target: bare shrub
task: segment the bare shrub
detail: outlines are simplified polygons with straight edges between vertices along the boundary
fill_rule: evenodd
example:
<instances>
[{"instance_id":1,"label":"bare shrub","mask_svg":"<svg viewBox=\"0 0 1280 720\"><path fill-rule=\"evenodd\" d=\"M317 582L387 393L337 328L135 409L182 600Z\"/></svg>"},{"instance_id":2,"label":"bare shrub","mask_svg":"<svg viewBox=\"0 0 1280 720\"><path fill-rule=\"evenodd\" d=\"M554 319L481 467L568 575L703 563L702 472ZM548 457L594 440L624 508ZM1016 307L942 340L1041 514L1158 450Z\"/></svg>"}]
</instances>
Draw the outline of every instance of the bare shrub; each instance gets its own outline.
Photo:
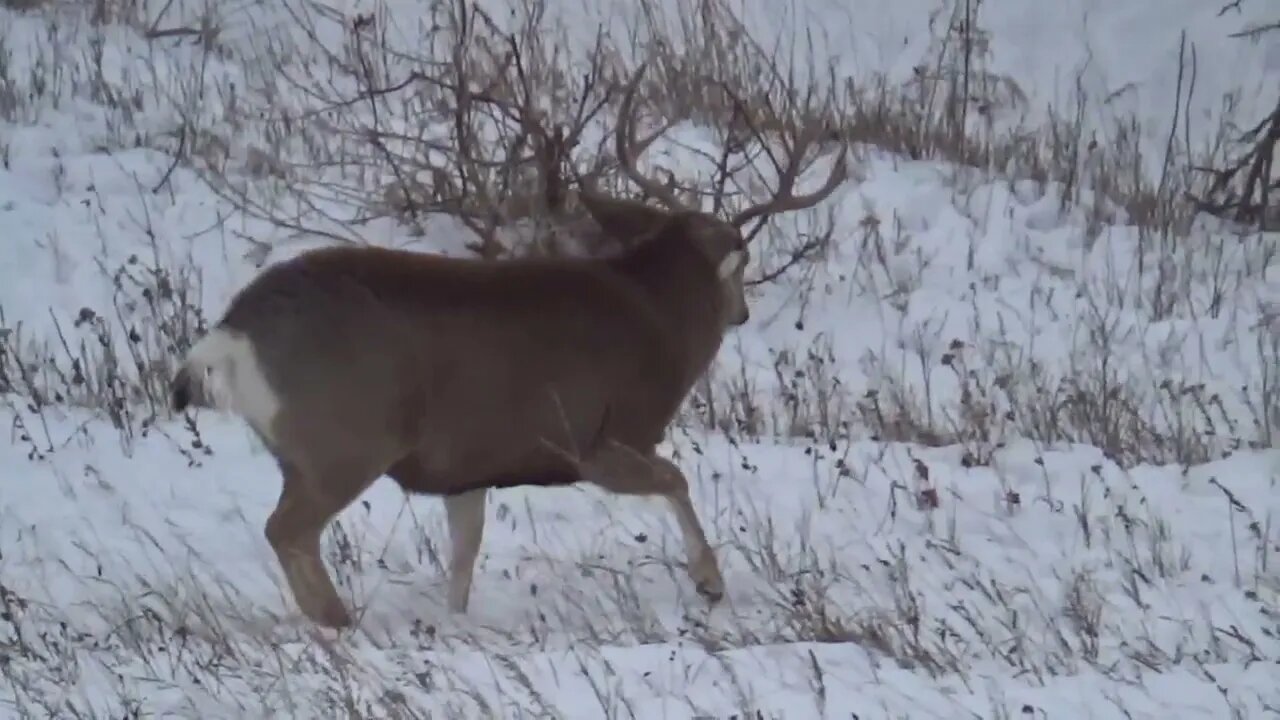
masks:
<instances>
[{"instance_id":1,"label":"bare shrub","mask_svg":"<svg viewBox=\"0 0 1280 720\"><path fill-rule=\"evenodd\" d=\"M51 0L0 0L0 8L7 8L19 12L31 11L46 5Z\"/></svg>"},{"instance_id":2,"label":"bare shrub","mask_svg":"<svg viewBox=\"0 0 1280 720\"><path fill-rule=\"evenodd\" d=\"M1280 170L1275 167L1277 148L1280 144L1280 99L1276 107L1255 125L1240 132L1234 143L1238 149L1234 158L1223 162L1221 167L1198 168L1208 175L1207 187L1200 191L1195 198L1196 206L1205 212L1249 225L1253 225L1264 231L1280 228L1280 212L1276 206L1276 197L1280 192Z\"/></svg>"},{"instance_id":3,"label":"bare shrub","mask_svg":"<svg viewBox=\"0 0 1280 720\"><path fill-rule=\"evenodd\" d=\"M103 308L83 307L74 319L50 318L57 335L52 340L29 336L21 319L8 320L0 307L0 396L12 394L22 398L28 430L24 436L37 452L53 452L55 441L46 431L41 438L32 432L33 417L45 428L44 414L61 406L94 410L106 418L128 447L139 433L146 433L158 418L169 418L168 385L180 356L206 329L200 302L199 274L189 265L172 269L154 260L150 263L135 255L117 268L101 271L113 289L112 306Z\"/></svg>"}]
</instances>

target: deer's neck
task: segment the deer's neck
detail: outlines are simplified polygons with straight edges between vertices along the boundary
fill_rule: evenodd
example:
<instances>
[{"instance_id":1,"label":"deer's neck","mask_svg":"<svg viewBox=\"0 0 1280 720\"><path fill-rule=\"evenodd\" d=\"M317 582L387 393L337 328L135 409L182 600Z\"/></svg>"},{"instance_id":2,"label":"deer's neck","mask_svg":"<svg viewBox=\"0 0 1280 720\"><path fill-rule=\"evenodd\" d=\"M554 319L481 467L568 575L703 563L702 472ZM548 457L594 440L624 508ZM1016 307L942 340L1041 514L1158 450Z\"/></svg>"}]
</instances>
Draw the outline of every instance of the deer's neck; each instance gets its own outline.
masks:
<instances>
[{"instance_id":1,"label":"deer's neck","mask_svg":"<svg viewBox=\"0 0 1280 720\"><path fill-rule=\"evenodd\" d=\"M659 241L624 258L619 269L641 287L667 327L673 340L673 351L679 354L679 360L685 371L685 386L691 387L718 351L725 331L722 293L710 263L689 243L666 243Z\"/></svg>"}]
</instances>

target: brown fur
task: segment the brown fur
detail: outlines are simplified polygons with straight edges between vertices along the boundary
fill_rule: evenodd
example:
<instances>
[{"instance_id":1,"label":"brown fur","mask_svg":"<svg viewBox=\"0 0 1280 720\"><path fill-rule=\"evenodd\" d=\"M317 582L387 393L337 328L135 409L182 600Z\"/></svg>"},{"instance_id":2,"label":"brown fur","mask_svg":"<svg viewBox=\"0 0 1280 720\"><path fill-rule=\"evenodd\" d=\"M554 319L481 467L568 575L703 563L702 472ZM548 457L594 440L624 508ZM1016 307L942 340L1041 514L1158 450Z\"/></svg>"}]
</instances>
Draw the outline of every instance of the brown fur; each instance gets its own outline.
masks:
<instances>
[{"instance_id":1,"label":"brown fur","mask_svg":"<svg viewBox=\"0 0 1280 720\"><path fill-rule=\"evenodd\" d=\"M221 324L249 337L270 383L285 407L267 432L277 454L300 466L354 462L353 449L359 448L363 475L383 472L402 457L414 453L432 473L430 487L405 487L415 493L446 494L487 485L562 484L577 477L574 460L609 439L646 454L651 451L691 386L717 351L727 322L714 264L680 234L677 220L666 235L636 251L611 260L516 260L486 263L380 248L327 247L269 268L234 299Z\"/></svg>"}]
</instances>

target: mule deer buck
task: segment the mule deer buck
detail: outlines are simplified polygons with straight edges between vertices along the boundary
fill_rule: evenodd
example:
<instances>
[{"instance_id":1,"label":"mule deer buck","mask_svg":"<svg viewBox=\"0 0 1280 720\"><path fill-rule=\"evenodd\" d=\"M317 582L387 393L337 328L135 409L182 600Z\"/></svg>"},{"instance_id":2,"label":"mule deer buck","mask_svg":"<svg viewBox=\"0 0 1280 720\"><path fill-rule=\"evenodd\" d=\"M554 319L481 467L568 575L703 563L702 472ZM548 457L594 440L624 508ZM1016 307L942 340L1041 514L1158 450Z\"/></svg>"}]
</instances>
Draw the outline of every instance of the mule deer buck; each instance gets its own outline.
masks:
<instances>
[{"instance_id":1,"label":"mule deer buck","mask_svg":"<svg viewBox=\"0 0 1280 720\"><path fill-rule=\"evenodd\" d=\"M634 240L620 255L602 258L529 258L483 261L372 247L345 246L312 250L267 268L234 296L220 322L193 347L172 381L172 406L179 412L192 405L230 410L243 418L271 452L283 476L282 492L264 528L301 612L319 625L344 628L352 621L322 561L320 539L328 522L384 474L409 493L443 496L451 541L448 605L453 612L466 611L484 525L487 488L566 485L586 481L618 494L656 496L666 499L683 533L690 577L702 597L714 605L724 594L723 578L690 499L686 477L676 465L656 454L656 446L694 383L714 359L726 331L749 320L742 275L748 256L741 225L767 214L812 206L834 190L846 175L844 151L824 185L811 195L792 195L796 172L784 177L773 199L726 220L681 206L673 194L635 168L632 105L643 65L627 85L614 141L619 162L630 179L669 206L665 209L585 191L582 202L605 232Z\"/></svg>"}]
</instances>

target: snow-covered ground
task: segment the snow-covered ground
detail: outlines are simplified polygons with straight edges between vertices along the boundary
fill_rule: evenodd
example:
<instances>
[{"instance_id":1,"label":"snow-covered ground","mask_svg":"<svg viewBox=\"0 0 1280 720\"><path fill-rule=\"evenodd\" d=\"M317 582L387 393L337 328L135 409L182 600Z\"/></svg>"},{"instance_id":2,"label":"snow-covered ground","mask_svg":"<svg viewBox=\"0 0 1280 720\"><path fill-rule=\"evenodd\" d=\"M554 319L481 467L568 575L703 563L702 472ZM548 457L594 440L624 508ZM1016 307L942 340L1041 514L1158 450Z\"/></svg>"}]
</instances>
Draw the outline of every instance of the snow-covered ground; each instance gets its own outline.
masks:
<instances>
[{"instance_id":1,"label":"snow-covered ground","mask_svg":"<svg viewBox=\"0 0 1280 720\"><path fill-rule=\"evenodd\" d=\"M145 421L147 397L92 411L24 392L33 386L109 396L133 367L129 349L160 354L198 307L210 319L255 271L256 250L286 233L236 213L195 174L159 148L177 148L178 110L211 128L273 70L253 65L266 32L282 45L291 20L251 6L222 9L221 53L204 53L188 34L147 41L124 25L93 26L71 9L18 13L0 8L0 348L58 362L0 377L10 442L0 447L0 711L12 717L412 717L444 715L573 717L1254 718L1280 713L1280 330L1280 236L1238 235L1206 220L1171 241L1061 203L1062 185L984 176L973 170L860 148L856 176L828 200L836 228L831 252L753 293L753 321L730 336L699 400L672 430L667 448L686 472L729 588L724 603L709 610L686 581L678 529L660 505L585 488L493 491L469 614L450 615L443 604L448 539L439 501L405 497L385 478L343 513L326 539L327 559L360 627L332 642L316 635L293 608L261 529L281 486L275 465L237 420L201 412L194 428L177 419ZM1012 78L1026 99L1024 124L1070 97L1078 75L1089 98L1110 97L1087 121L1105 144L1111 118L1138 113L1158 171L1176 88L1180 31L1196 49L1196 87L1184 132L1195 147L1213 135L1226 93L1237 93L1238 123L1255 122L1280 93L1280 33L1255 43L1226 36L1271 11L1257 0L1219 16L1217 3L1189 0L1036 3L991 0L981 4L992 73ZM760 37L797 15L827 35L819 45L844 77L880 73L905 81L930 48L929 13L952 2L812 2L739 9ZM361 228L370 241L456 251L460 232L442 221L418 236L384 221ZM617 3L559 6L571 40L627 15ZM395 2L400 34L426 21ZM801 234L819 214L799 213L778 225ZM707 133L683 126L672 136L699 145ZM189 304L168 292L193 281Z\"/></svg>"}]
</instances>

